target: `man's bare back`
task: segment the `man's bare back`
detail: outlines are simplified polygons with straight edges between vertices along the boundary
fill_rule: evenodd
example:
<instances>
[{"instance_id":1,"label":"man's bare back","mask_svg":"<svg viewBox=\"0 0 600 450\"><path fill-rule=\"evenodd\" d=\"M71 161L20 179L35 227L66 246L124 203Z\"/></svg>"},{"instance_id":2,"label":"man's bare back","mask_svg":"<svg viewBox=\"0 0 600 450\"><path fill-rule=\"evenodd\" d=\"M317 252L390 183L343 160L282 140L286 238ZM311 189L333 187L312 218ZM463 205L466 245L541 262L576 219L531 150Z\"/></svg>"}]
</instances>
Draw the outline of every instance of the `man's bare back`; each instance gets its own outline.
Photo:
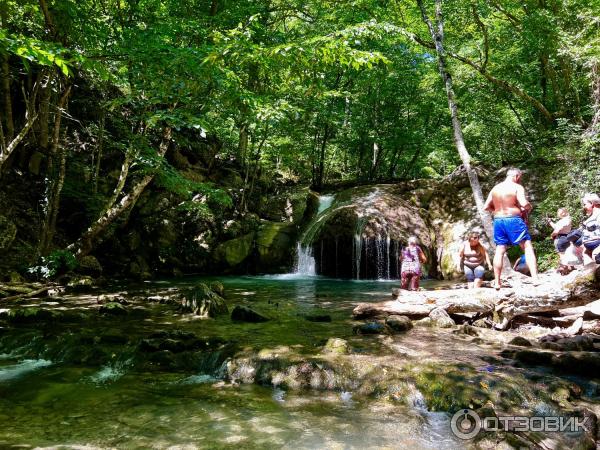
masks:
<instances>
[{"instance_id":1,"label":"man's bare back","mask_svg":"<svg viewBox=\"0 0 600 450\"><path fill-rule=\"evenodd\" d=\"M519 184L510 180L505 180L494 187L490 193L484 205L485 209L491 211L495 217L516 217L521 216L523 211L527 212L531 209L531 205L527 200L525 196L524 188Z\"/></svg>"},{"instance_id":2,"label":"man's bare back","mask_svg":"<svg viewBox=\"0 0 600 450\"><path fill-rule=\"evenodd\" d=\"M527 264L533 279L537 281L537 262L528 229L525 216L532 208L531 204L527 201L524 188L520 184L522 172L518 169L513 168L508 170L506 179L495 186L489 194L484 205L485 209L492 212L494 216L494 241L496 245L496 250L494 258L495 289L501 289L501 275L504 261L504 257L507 247L511 245L519 245L524 250Z\"/></svg>"}]
</instances>

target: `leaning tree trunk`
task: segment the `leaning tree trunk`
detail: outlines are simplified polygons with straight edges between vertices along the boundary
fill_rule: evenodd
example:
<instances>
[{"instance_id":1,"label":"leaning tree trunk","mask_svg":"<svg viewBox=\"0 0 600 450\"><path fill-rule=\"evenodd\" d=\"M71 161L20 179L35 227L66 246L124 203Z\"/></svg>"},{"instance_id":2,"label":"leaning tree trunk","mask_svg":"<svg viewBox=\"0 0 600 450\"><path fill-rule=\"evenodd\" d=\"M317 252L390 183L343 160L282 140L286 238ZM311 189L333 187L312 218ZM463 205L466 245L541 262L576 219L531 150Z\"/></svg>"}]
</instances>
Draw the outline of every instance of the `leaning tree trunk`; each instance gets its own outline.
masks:
<instances>
[{"instance_id":1,"label":"leaning tree trunk","mask_svg":"<svg viewBox=\"0 0 600 450\"><path fill-rule=\"evenodd\" d=\"M440 74L445 85L451 117L455 144L460 157L467 173L480 218L486 234L491 245L493 245L493 228L491 216L484 209L484 200L482 191L476 171L472 167L470 162L471 158L465 145L460 122L458 115L458 108L455 99L451 76L448 70L446 60L446 54L443 45L444 34L442 12L442 0L436 0L436 10L435 15L437 28L435 28L428 16L423 4L423 0L416 0L421 12L423 20L427 25L435 45L436 52L438 57L438 63Z\"/></svg>"},{"instance_id":2,"label":"leaning tree trunk","mask_svg":"<svg viewBox=\"0 0 600 450\"><path fill-rule=\"evenodd\" d=\"M123 196L118 203L109 209L95 222L89 227L77 241L70 245L66 248L78 256L84 256L91 252L105 230L125 211L134 206L137 200L149 183L154 179L155 172L146 175L134 185L130 192ZM171 127L166 127L163 133L163 137L158 153L159 157L164 156L168 148L171 135Z\"/></svg>"}]
</instances>

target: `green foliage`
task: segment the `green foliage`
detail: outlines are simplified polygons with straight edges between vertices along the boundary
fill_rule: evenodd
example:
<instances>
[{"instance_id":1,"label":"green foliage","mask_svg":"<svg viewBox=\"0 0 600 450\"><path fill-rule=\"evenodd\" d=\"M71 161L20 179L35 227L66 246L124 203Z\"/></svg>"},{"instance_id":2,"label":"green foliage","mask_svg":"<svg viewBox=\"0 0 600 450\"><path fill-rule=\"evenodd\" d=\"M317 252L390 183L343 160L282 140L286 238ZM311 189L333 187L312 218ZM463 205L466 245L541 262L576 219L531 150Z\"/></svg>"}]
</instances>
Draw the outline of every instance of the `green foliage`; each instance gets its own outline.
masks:
<instances>
[{"instance_id":1,"label":"green foliage","mask_svg":"<svg viewBox=\"0 0 600 450\"><path fill-rule=\"evenodd\" d=\"M242 174L244 192L256 194L263 180L310 183L316 186L343 181L381 181L446 176L460 164L454 145L446 98L427 30L415 2L384 2L373 0L314 1L250 0L224 2L160 0L134 1L107 0L103 2L63 0L51 2L52 27L47 24L37 0L6 0L0 37L0 53L8 55L15 86L32 84L25 78L49 70L73 77L91 99L82 99L74 88L71 96L72 124L85 138L69 147L70 156L86 151L95 162L102 134L104 152L97 194L72 170L64 183L66 198L81 197L91 217L112 193L112 183L125 155L133 156L126 188L143 175L153 174L157 184L182 198L181 210L207 221L223 210L245 211L238 193L227 193L225 183L198 183L157 155L165 126L173 129L173 141L193 147L204 174L216 174L223 165ZM539 226L544 216L565 205L577 216L581 193L596 190L600 171L597 131L588 129L598 108L591 85L599 70L598 0L558 0L554 2L444 2L445 41L466 144L475 164L494 169L511 164L551 167L544 199L531 218ZM98 127L99 117L106 117L106 126ZM52 101L61 96L53 85ZM431 11L434 3L430 0L424 4Z\"/></svg>"},{"instance_id":2,"label":"green foliage","mask_svg":"<svg viewBox=\"0 0 600 450\"><path fill-rule=\"evenodd\" d=\"M28 272L42 279L49 279L54 277L74 270L78 265L76 258L72 253L66 250L55 250L47 256L41 257L38 265L29 268Z\"/></svg>"},{"instance_id":3,"label":"green foliage","mask_svg":"<svg viewBox=\"0 0 600 450\"><path fill-rule=\"evenodd\" d=\"M12 54L23 59L27 66L32 63L43 66L56 66L63 74L67 76L71 75L72 67L83 62L83 57L69 49L64 48L63 46L20 35L13 35L0 28L0 53Z\"/></svg>"},{"instance_id":4,"label":"green foliage","mask_svg":"<svg viewBox=\"0 0 600 450\"><path fill-rule=\"evenodd\" d=\"M559 255L554 246L553 240L548 238L542 241L537 241L533 243L536 255L538 267L538 271L542 272L554 269L558 267L559 263Z\"/></svg>"}]
</instances>

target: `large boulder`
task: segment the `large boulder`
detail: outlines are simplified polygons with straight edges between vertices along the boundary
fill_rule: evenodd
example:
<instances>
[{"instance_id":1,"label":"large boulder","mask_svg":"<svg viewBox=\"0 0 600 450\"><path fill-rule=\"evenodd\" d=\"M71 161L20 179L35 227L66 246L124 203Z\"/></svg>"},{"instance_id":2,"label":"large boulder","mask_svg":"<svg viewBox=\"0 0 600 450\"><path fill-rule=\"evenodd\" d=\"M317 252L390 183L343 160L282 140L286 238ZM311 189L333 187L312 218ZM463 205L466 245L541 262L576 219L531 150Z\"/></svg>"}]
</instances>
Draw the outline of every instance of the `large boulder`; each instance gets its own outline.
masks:
<instances>
[{"instance_id":1,"label":"large boulder","mask_svg":"<svg viewBox=\"0 0 600 450\"><path fill-rule=\"evenodd\" d=\"M84 275L89 275L95 277L101 276L103 269L97 258L91 255L87 255L79 258L78 261L78 265L76 269L77 272Z\"/></svg>"},{"instance_id":2,"label":"large boulder","mask_svg":"<svg viewBox=\"0 0 600 450\"><path fill-rule=\"evenodd\" d=\"M254 241L255 233L252 232L238 238L227 241L217 246L214 252L214 258L218 263L227 267L228 268L233 268L244 262L251 254L254 247Z\"/></svg>"},{"instance_id":3,"label":"large boulder","mask_svg":"<svg viewBox=\"0 0 600 450\"><path fill-rule=\"evenodd\" d=\"M297 223L301 222L306 213L313 214L316 208L312 211L312 206L318 198L316 195L307 188L286 192L280 195L265 197L259 206L260 216L270 221L281 222L290 222Z\"/></svg>"},{"instance_id":4,"label":"large boulder","mask_svg":"<svg viewBox=\"0 0 600 450\"><path fill-rule=\"evenodd\" d=\"M264 222L260 228L256 235L256 246L258 254L258 270L262 272L282 272L291 267L293 263L293 259L295 242L295 227L292 223Z\"/></svg>"}]
</instances>

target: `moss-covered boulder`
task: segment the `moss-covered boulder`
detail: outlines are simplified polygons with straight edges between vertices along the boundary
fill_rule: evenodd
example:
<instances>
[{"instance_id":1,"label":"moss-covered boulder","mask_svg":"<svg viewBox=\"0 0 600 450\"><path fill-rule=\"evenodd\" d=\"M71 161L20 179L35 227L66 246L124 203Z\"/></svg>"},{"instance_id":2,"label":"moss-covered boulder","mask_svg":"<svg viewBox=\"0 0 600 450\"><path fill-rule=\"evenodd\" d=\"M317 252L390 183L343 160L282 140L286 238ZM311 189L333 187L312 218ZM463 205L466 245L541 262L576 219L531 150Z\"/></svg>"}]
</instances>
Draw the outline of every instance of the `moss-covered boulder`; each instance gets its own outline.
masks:
<instances>
[{"instance_id":1,"label":"moss-covered boulder","mask_svg":"<svg viewBox=\"0 0 600 450\"><path fill-rule=\"evenodd\" d=\"M217 246L214 252L214 258L216 262L228 268L233 268L243 263L251 254L253 250L255 233L252 232L235 239L227 241Z\"/></svg>"},{"instance_id":2,"label":"moss-covered boulder","mask_svg":"<svg viewBox=\"0 0 600 450\"><path fill-rule=\"evenodd\" d=\"M129 268L129 272L132 277L141 280L146 280L152 278L151 270L149 265L145 259L145 258L140 255L136 255L134 260L130 263Z\"/></svg>"},{"instance_id":3,"label":"moss-covered boulder","mask_svg":"<svg viewBox=\"0 0 600 450\"><path fill-rule=\"evenodd\" d=\"M293 263L296 228L292 223L265 222L261 226L256 235L256 246L258 254L258 270L262 272L282 272L291 267Z\"/></svg>"},{"instance_id":4,"label":"moss-covered boulder","mask_svg":"<svg viewBox=\"0 0 600 450\"><path fill-rule=\"evenodd\" d=\"M218 295L205 284L204 283L200 283L184 293L182 298L181 307L184 312L189 312L204 317L215 317L220 314L227 314L228 310L227 306L223 298Z\"/></svg>"},{"instance_id":5,"label":"moss-covered boulder","mask_svg":"<svg viewBox=\"0 0 600 450\"><path fill-rule=\"evenodd\" d=\"M397 315L390 315L385 319L386 326L390 329L392 333L400 333L405 332L413 328L413 325L411 321L407 316Z\"/></svg>"},{"instance_id":6,"label":"moss-covered boulder","mask_svg":"<svg viewBox=\"0 0 600 450\"><path fill-rule=\"evenodd\" d=\"M97 258L91 255L87 255L79 258L78 261L78 265L76 269L77 273L88 275L94 277L99 277L102 273L103 269L100 263Z\"/></svg>"},{"instance_id":7,"label":"moss-covered boulder","mask_svg":"<svg viewBox=\"0 0 600 450\"><path fill-rule=\"evenodd\" d=\"M0 313L0 318L10 323L19 324L24 324L44 322L54 321L57 318L59 314L49 309L34 307L24 307L26 308L11 309L11 310Z\"/></svg>"}]
</instances>

